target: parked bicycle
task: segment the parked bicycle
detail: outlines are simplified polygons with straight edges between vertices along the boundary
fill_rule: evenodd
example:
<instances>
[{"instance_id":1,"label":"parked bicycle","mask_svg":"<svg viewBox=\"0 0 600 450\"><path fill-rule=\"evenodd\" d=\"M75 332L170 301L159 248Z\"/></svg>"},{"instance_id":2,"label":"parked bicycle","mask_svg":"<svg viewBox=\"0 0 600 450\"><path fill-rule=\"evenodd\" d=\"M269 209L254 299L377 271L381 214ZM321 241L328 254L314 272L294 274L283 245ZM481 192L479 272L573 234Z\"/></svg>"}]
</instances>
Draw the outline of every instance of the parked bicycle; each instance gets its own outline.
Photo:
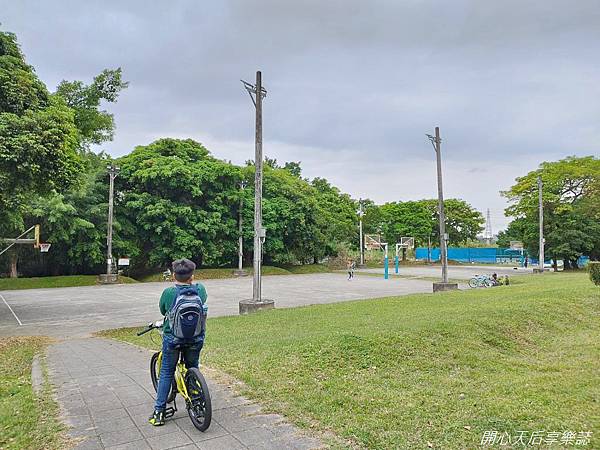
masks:
<instances>
[{"instance_id":1,"label":"parked bicycle","mask_svg":"<svg viewBox=\"0 0 600 450\"><path fill-rule=\"evenodd\" d=\"M170 392L168 396L167 403L173 403L173 407L166 407L165 414L166 418L172 417L177 411L176 397L179 393L184 400L188 414L194 426L199 430L203 432L209 428L212 417L212 408L210 395L207 383L204 377L198 368L186 368L183 356L183 351L179 353L179 361L176 366L173 384ZM150 365L150 375L155 390L157 392L162 362L162 351L152 354ZM152 323L149 323L147 328L136 334L139 336L156 329L162 334L162 330L163 320Z\"/></svg>"},{"instance_id":2,"label":"parked bicycle","mask_svg":"<svg viewBox=\"0 0 600 450\"><path fill-rule=\"evenodd\" d=\"M476 275L469 280L469 287L473 288L484 287L491 287L495 285L493 280L492 280L491 276L485 275L481 274L483 275Z\"/></svg>"}]
</instances>

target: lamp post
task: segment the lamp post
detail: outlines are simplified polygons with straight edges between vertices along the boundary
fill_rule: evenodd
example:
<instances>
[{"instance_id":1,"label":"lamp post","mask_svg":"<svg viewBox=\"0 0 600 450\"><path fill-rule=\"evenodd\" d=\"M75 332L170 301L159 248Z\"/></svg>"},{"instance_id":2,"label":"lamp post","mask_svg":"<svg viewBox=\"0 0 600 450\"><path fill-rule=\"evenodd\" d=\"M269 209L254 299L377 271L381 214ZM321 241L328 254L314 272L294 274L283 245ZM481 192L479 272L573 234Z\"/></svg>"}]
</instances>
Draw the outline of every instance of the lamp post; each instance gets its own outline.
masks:
<instances>
[{"instance_id":1,"label":"lamp post","mask_svg":"<svg viewBox=\"0 0 600 450\"><path fill-rule=\"evenodd\" d=\"M105 278L101 279L104 283L114 283L118 280L113 276L113 270L112 265L113 261L112 248L113 222L114 191L114 180L117 176L120 169L113 164L107 166L109 177L109 188L108 211L107 240L107 266Z\"/></svg>"},{"instance_id":2,"label":"lamp post","mask_svg":"<svg viewBox=\"0 0 600 450\"><path fill-rule=\"evenodd\" d=\"M363 230L363 219L364 213L362 205L362 199L359 199L359 208L358 212L359 220L359 246L360 262L359 266L362 267L364 266L364 253Z\"/></svg>"},{"instance_id":3,"label":"lamp post","mask_svg":"<svg viewBox=\"0 0 600 450\"><path fill-rule=\"evenodd\" d=\"M241 193L240 197L238 215L238 267L237 271L234 271L234 275L239 276L246 276L247 274L243 269L243 214L242 216L243 208L243 193L247 183L243 180L240 184L240 189Z\"/></svg>"},{"instance_id":4,"label":"lamp post","mask_svg":"<svg viewBox=\"0 0 600 450\"><path fill-rule=\"evenodd\" d=\"M534 269L534 273L544 273L545 251L544 247L545 245L543 225L544 223L543 206L543 183L540 175L537 178L538 194L539 212L539 265L537 269Z\"/></svg>"}]
</instances>

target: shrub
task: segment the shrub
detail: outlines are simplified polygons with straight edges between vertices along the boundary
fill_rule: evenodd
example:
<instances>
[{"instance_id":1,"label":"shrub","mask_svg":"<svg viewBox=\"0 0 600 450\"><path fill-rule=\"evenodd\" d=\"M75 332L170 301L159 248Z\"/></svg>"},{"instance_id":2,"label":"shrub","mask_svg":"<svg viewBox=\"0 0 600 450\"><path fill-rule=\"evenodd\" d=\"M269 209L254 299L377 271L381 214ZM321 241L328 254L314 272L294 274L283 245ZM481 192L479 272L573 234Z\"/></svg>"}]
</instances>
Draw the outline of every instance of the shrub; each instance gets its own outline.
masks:
<instances>
[{"instance_id":1,"label":"shrub","mask_svg":"<svg viewBox=\"0 0 600 450\"><path fill-rule=\"evenodd\" d=\"M600 261L590 261L588 264L588 268L590 276L591 281L595 284L599 286L600 286Z\"/></svg>"}]
</instances>

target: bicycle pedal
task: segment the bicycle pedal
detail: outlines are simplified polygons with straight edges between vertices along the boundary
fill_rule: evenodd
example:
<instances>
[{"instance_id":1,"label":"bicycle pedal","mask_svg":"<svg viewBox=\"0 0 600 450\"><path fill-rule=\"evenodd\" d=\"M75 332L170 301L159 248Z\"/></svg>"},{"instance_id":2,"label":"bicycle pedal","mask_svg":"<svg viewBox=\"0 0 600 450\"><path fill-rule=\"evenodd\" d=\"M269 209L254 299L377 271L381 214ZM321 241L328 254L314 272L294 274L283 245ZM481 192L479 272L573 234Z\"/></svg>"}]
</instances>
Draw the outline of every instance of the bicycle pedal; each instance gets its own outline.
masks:
<instances>
[{"instance_id":1,"label":"bicycle pedal","mask_svg":"<svg viewBox=\"0 0 600 450\"><path fill-rule=\"evenodd\" d=\"M174 408L170 407L165 409L165 418L169 418L173 416L177 410Z\"/></svg>"}]
</instances>

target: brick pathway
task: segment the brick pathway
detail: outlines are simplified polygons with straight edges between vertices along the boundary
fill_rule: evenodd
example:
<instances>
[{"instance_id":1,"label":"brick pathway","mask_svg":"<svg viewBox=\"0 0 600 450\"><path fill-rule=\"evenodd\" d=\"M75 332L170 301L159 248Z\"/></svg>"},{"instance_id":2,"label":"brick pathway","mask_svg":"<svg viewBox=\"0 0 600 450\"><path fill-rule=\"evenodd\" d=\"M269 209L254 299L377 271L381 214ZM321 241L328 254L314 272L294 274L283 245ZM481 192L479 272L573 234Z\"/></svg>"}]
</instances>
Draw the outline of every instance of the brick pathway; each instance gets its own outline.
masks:
<instances>
[{"instance_id":1,"label":"brick pathway","mask_svg":"<svg viewBox=\"0 0 600 450\"><path fill-rule=\"evenodd\" d=\"M150 352L127 344L99 338L65 340L49 347L47 358L51 380L57 389L57 395L65 422L71 426L70 435L83 440L75 448L80 450L111 449L212 449L309 449L323 447L320 441L303 435L293 426L285 422L281 416L261 413L258 405L233 394L227 386L208 380L213 406L213 416L210 428L204 434L194 428L188 416L182 400L178 401L179 412L162 427L154 427L146 422L153 408L154 392L149 374Z\"/></svg>"}]
</instances>

